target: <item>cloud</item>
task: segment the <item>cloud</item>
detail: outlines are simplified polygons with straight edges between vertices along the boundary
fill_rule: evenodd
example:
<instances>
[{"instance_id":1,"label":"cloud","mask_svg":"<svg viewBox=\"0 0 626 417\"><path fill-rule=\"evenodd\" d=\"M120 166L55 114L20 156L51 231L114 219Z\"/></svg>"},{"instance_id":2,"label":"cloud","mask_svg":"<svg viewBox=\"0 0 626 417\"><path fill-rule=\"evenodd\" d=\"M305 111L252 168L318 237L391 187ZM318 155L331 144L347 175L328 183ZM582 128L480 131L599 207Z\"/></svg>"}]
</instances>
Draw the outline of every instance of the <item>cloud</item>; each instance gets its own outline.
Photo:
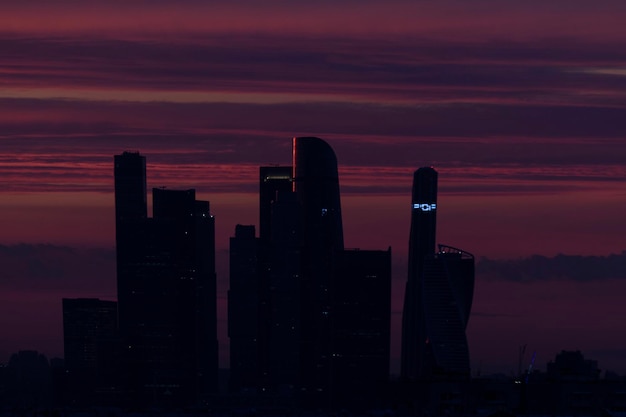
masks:
<instances>
[{"instance_id":1,"label":"cloud","mask_svg":"<svg viewBox=\"0 0 626 417\"><path fill-rule=\"evenodd\" d=\"M204 192L250 192L256 189L256 167L263 164L290 164L290 137L311 134L328 140L338 153L343 191L350 193L404 193L412 169L433 164L450 179L441 188L444 193L519 193L581 190L589 187L612 188L626 177L624 138L626 134L626 78L588 71L584 68L617 68L626 58L626 51L619 42L570 41L556 38L539 41L450 40L399 36L375 39L333 34L322 37L264 34L251 35L195 34L170 38L110 36L6 36L0 42L4 54L0 91L0 175L6 179L7 191L111 191L111 156L125 150L138 150L147 155L154 185L195 187Z\"/></svg>"},{"instance_id":2,"label":"cloud","mask_svg":"<svg viewBox=\"0 0 626 417\"><path fill-rule=\"evenodd\" d=\"M149 185L194 188L204 192L256 192L258 166L270 164L291 164L291 136L308 135L319 136L329 141L337 153L343 192L389 194L406 193L413 170L420 166L434 165L445 177L440 190L451 193L528 193L582 190L586 188L616 188L626 177L624 138L617 134L626 127L621 121L607 122L616 132L614 136L598 138L590 127L586 137L580 125L569 119L588 119L593 112L565 113L559 122L564 130L552 136L542 136L542 131L515 132L515 126L533 123L520 108L470 107L429 109L368 105L362 106L315 103L261 105L257 104L101 103L54 100L11 100L0 100L2 133L0 137L0 172L6 183L5 191L19 192L30 191L112 191L112 156L126 150L139 150L148 157ZM490 126L490 121L505 117L513 126ZM30 108L29 120L9 121L13 115L25 117L21 108ZM56 110L52 118L47 113L49 106ZM558 109L544 108L546 112L558 113ZM473 120L472 115L483 115L481 120ZM541 108L531 112L539 116Z\"/></svg>"},{"instance_id":3,"label":"cloud","mask_svg":"<svg viewBox=\"0 0 626 417\"><path fill-rule=\"evenodd\" d=\"M620 1L608 0L602 2L562 0L547 2L530 1L522 2L504 2L496 0L478 0L468 4L456 0L424 1L391 0L383 1L317 1L313 3L301 1L266 1L261 5L257 2L245 0L231 1L213 1L181 0L174 5L170 2L120 1L105 2L62 0L51 2L30 0L0 6L0 25L7 30L24 33L134 33L165 33L169 35L183 32L217 33L272 33L317 35L347 33L362 36L397 34L405 35L428 33L455 38L477 36L521 38L570 35L603 37L620 35L625 11Z\"/></svg>"},{"instance_id":4,"label":"cloud","mask_svg":"<svg viewBox=\"0 0 626 417\"><path fill-rule=\"evenodd\" d=\"M112 191L112 156L126 150L139 150L148 157L149 177L154 185L194 187L207 192L248 192L256 190L256 172L258 165L291 163L291 136L312 135L327 139L337 153L343 191L353 193L404 193L413 170L420 166L433 165L447 178L442 183L443 192L545 192L590 187L615 187L626 178L624 137L626 133L626 109L560 107L471 105L423 107L419 106L327 103L254 104L250 103L167 103L93 102L58 100L0 99L0 175L6 178L6 191Z\"/></svg>"},{"instance_id":5,"label":"cloud","mask_svg":"<svg viewBox=\"0 0 626 417\"><path fill-rule=\"evenodd\" d=\"M623 360L624 357L626 357L626 347L621 348L603 349L590 349L584 353L589 355L590 359L595 359L598 357L604 357L614 359L618 359Z\"/></svg>"},{"instance_id":6,"label":"cloud","mask_svg":"<svg viewBox=\"0 0 626 417\"><path fill-rule=\"evenodd\" d=\"M588 256L566 255L561 254L551 257L536 255L527 258L508 260L493 260L484 257L477 263L477 275L491 279L520 282L539 282L549 280L564 280L584 282L613 279L626 279L626 250L618 254L611 254L607 256Z\"/></svg>"},{"instance_id":7,"label":"cloud","mask_svg":"<svg viewBox=\"0 0 626 417\"><path fill-rule=\"evenodd\" d=\"M171 39L112 39L104 37L18 37L9 35L0 41L4 54L0 96L19 98L49 98L62 97L80 100L102 100L196 102L251 102L266 103L312 101L363 103L428 103L471 102L505 104L524 103L575 105L594 103L598 105L623 103L622 86L626 81L601 72L586 70L593 67L620 68L626 54L619 42L577 42L573 48L571 40L565 39L519 42L486 40L466 41L405 37L366 39L336 36L323 38L264 34L260 35L231 35L189 36Z\"/></svg>"},{"instance_id":8,"label":"cloud","mask_svg":"<svg viewBox=\"0 0 626 417\"><path fill-rule=\"evenodd\" d=\"M69 295L79 292L86 292L105 295L109 297L115 294L115 251L111 249L97 249L77 248L47 244L28 244L6 245L0 244L0 264L3 268L0 272L0 287L5 291L32 291L36 292L66 290Z\"/></svg>"}]
</instances>

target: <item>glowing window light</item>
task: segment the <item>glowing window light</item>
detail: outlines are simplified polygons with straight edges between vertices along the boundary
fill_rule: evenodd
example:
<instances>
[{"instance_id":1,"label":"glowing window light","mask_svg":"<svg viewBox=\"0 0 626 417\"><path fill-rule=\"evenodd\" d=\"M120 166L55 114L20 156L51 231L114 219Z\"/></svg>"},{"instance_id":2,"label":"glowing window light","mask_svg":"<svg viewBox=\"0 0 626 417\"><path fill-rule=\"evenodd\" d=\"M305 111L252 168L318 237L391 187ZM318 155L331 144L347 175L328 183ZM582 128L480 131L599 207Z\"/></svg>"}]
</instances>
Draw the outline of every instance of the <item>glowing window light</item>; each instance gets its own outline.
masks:
<instances>
[{"instance_id":1,"label":"glowing window light","mask_svg":"<svg viewBox=\"0 0 626 417\"><path fill-rule=\"evenodd\" d=\"M413 203L413 209L416 210L420 210L424 212L435 211L437 207L436 203Z\"/></svg>"}]
</instances>

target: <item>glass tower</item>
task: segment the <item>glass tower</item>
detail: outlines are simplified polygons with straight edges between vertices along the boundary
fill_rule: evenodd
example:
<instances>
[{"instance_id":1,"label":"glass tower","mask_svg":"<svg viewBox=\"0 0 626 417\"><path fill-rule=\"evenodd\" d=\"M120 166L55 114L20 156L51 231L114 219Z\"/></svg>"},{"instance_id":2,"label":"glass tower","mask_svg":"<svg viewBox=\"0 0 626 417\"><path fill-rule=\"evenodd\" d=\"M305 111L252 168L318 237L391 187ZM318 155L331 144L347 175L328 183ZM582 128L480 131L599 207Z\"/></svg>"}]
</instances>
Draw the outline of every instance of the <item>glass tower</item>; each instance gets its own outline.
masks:
<instances>
[{"instance_id":1,"label":"glass tower","mask_svg":"<svg viewBox=\"0 0 626 417\"><path fill-rule=\"evenodd\" d=\"M201 403L217 389L217 364L218 352L217 339L214 219L209 210L209 202L196 200L195 190L175 190L153 189L153 218L146 217L145 158L137 153L126 153L115 156L116 238L118 310L120 335L122 342L121 357L123 370L120 374L121 384L129 395L129 406L191 405Z\"/></svg>"},{"instance_id":2,"label":"glass tower","mask_svg":"<svg viewBox=\"0 0 626 417\"><path fill-rule=\"evenodd\" d=\"M293 189L296 195L299 212L301 259L300 291L301 297L301 348L300 355L302 374L301 382L304 390L327 395L331 362L331 297L336 256L338 252L343 250L343 235L337 162L334 151L325 141L314 137L295 137L293 141L292 153L293 159Z\"/></svg>"},{"instance_id":3,"label":"glass tower","mask_svg":"<svg viewBox=\"0 0 626 417\"><path fill-rule=\"evenodd\" d=\"M421 285L421 280L425 259L434 256L436 236L437 188L438 173L430 167L422 167L415 171L413 181L411 207L411 221L409 241L408 276L405 292L402 326L401 364L401 376L407 380L417 379L420 359L423 355L421 348L424 342L423 337L425 333L421 300L423 296Z\"/></svg>"},{"instance_id":4,"label":"glass tower","mask_svg":"<svg viewBox=\"0 0 626 417\"><path fill-rule=\"evenodd\" d=\"M436 252L437 173L433 168L423 167L414 172L411 207L412 212L409 245L408 279L406 284L402 325L401 375L406 380L447 380L469 377L469 353L465 332L472 304L474 281L474 256L464 251L441 244Z\"/></svg>"}]
</instances>

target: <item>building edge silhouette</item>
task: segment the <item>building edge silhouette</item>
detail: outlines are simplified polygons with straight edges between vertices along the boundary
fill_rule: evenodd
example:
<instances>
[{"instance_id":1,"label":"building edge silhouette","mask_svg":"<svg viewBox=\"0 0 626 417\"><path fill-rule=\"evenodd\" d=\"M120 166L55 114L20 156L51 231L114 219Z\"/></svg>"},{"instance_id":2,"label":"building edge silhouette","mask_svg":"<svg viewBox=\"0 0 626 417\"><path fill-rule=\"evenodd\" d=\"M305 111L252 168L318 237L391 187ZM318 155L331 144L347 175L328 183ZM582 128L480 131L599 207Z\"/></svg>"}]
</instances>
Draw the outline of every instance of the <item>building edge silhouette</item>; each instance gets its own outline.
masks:
<instances>
[{"instance_id":1,"label":"building edge silhouette","mask_svg":"<svg viewBox=\"0 0 626 417\"><path fill-rule=\"evenodd\" d=\"M228 333L231 340L231 391L251 395L258 401L300 408L334 410L346 407L355 410L382 407L388 402L391 302L391 250L357 250L344 248L337 157L328 143L316 137L297 137L292 140L292 167L259 167L259 238L253 225L237 225L231 244L231 286L228 296ZM114 157L119 340L118 391L128 404L140 408L207 404L217 393L216 281L215 272L215 223L207 202L196 200L194 190L153 189L153 217L147 216L146 159L138 152L125 152ZM409 274L403 312L402 335L402 380L434 382L469 381L469 354L465 332L471 309L474 279L474 255L443 244L436 249L437 173L431 166L415 170L412 191L409 248ZM414 349L406 349L411 339L419 341ZM402 401L413 398L414 392L403 397Z\"/></svg>"},{"instance_id":2,"label":"building edge silhouette","mask_svg":"<svg viewBox=\"0 0 626 417\"><path fill-rule=\"evenodd\" d=\"M391 251L372 251L344 250L337 158L332 148L324 140L314 137L297 137L292 140L292 167L271 166L259 168L259 207L260 237L255 239L253 226L237 225L231 244L231 268L229 302L229 329L231 336L232 388L237 395L255 395L288 406L329 409L343 406L362 407L375 398L381 402L381 390L389 378L389 364L391 283ZM250 352L242 352L243 340L235 334L234 323L244 321L243 314L251 315L251 306L258 316L267 318L268 322L261 320L258 327L250 322L246 338L249 347L257 344L258 367L241 365L250 362ZM257 256L257 268L249 262ZM360 394L368 393L366 402Z\"/></svg>"},{"instance_id":3,"label":"building edge silhouette","mask_svg":"<svg viewBox=\"0 0 626 417\"><path fill-rule=\"evenodd\" d=\"M195 200L195 190L177 190L153 189L153 218L147 218L146 171L145 157L137 153L125 152L114 157L115 168L116 233L118 316L121 345L119 361L118 386L126 395L128 405L140 407L202 404L217 391L218 356L215 259L215 221L209 210L209 202Z\"/></svg>"},{"instance_id":4,"label":"building edge silhouette","mask_svg":"<svg viewBox=\"0 0 626 417\"><path fill-rule=\"evenodd\" d=\"M404 380L425 381L441 379L445 380L466 379L470 378L469 351L465 332L469 318L473 296L474 282L474 257L469 253L450 246L440 245L435 253L438 173L431 167L423 167L414 171L411 206L411 222L409 240L408 276L406 285L402 323L401 364L401 375Z\"/></svg>"}]
</instances>

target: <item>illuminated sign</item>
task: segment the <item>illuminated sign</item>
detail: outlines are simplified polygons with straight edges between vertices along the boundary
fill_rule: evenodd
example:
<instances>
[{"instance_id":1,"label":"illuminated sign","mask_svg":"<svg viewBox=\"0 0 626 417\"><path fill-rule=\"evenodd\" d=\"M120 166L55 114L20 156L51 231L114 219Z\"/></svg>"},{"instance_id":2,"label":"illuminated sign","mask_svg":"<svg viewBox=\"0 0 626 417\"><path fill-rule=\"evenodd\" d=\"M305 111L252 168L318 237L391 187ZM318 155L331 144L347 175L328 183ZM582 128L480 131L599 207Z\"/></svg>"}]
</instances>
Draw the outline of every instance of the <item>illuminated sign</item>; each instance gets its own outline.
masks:
<instances>
[{"instance_id":1,"label":"illuminated sign","mask_svg":"<svg viewBox=\"0 0 626 417\"><path fill-rule=\"evenodd\" d=\"M436 203L430 203L432 204L424 203L414 203L413 205L413 209L415 209L420 210L425 212L434 211L436 210Z\"/></svg>"}]
</instances>

